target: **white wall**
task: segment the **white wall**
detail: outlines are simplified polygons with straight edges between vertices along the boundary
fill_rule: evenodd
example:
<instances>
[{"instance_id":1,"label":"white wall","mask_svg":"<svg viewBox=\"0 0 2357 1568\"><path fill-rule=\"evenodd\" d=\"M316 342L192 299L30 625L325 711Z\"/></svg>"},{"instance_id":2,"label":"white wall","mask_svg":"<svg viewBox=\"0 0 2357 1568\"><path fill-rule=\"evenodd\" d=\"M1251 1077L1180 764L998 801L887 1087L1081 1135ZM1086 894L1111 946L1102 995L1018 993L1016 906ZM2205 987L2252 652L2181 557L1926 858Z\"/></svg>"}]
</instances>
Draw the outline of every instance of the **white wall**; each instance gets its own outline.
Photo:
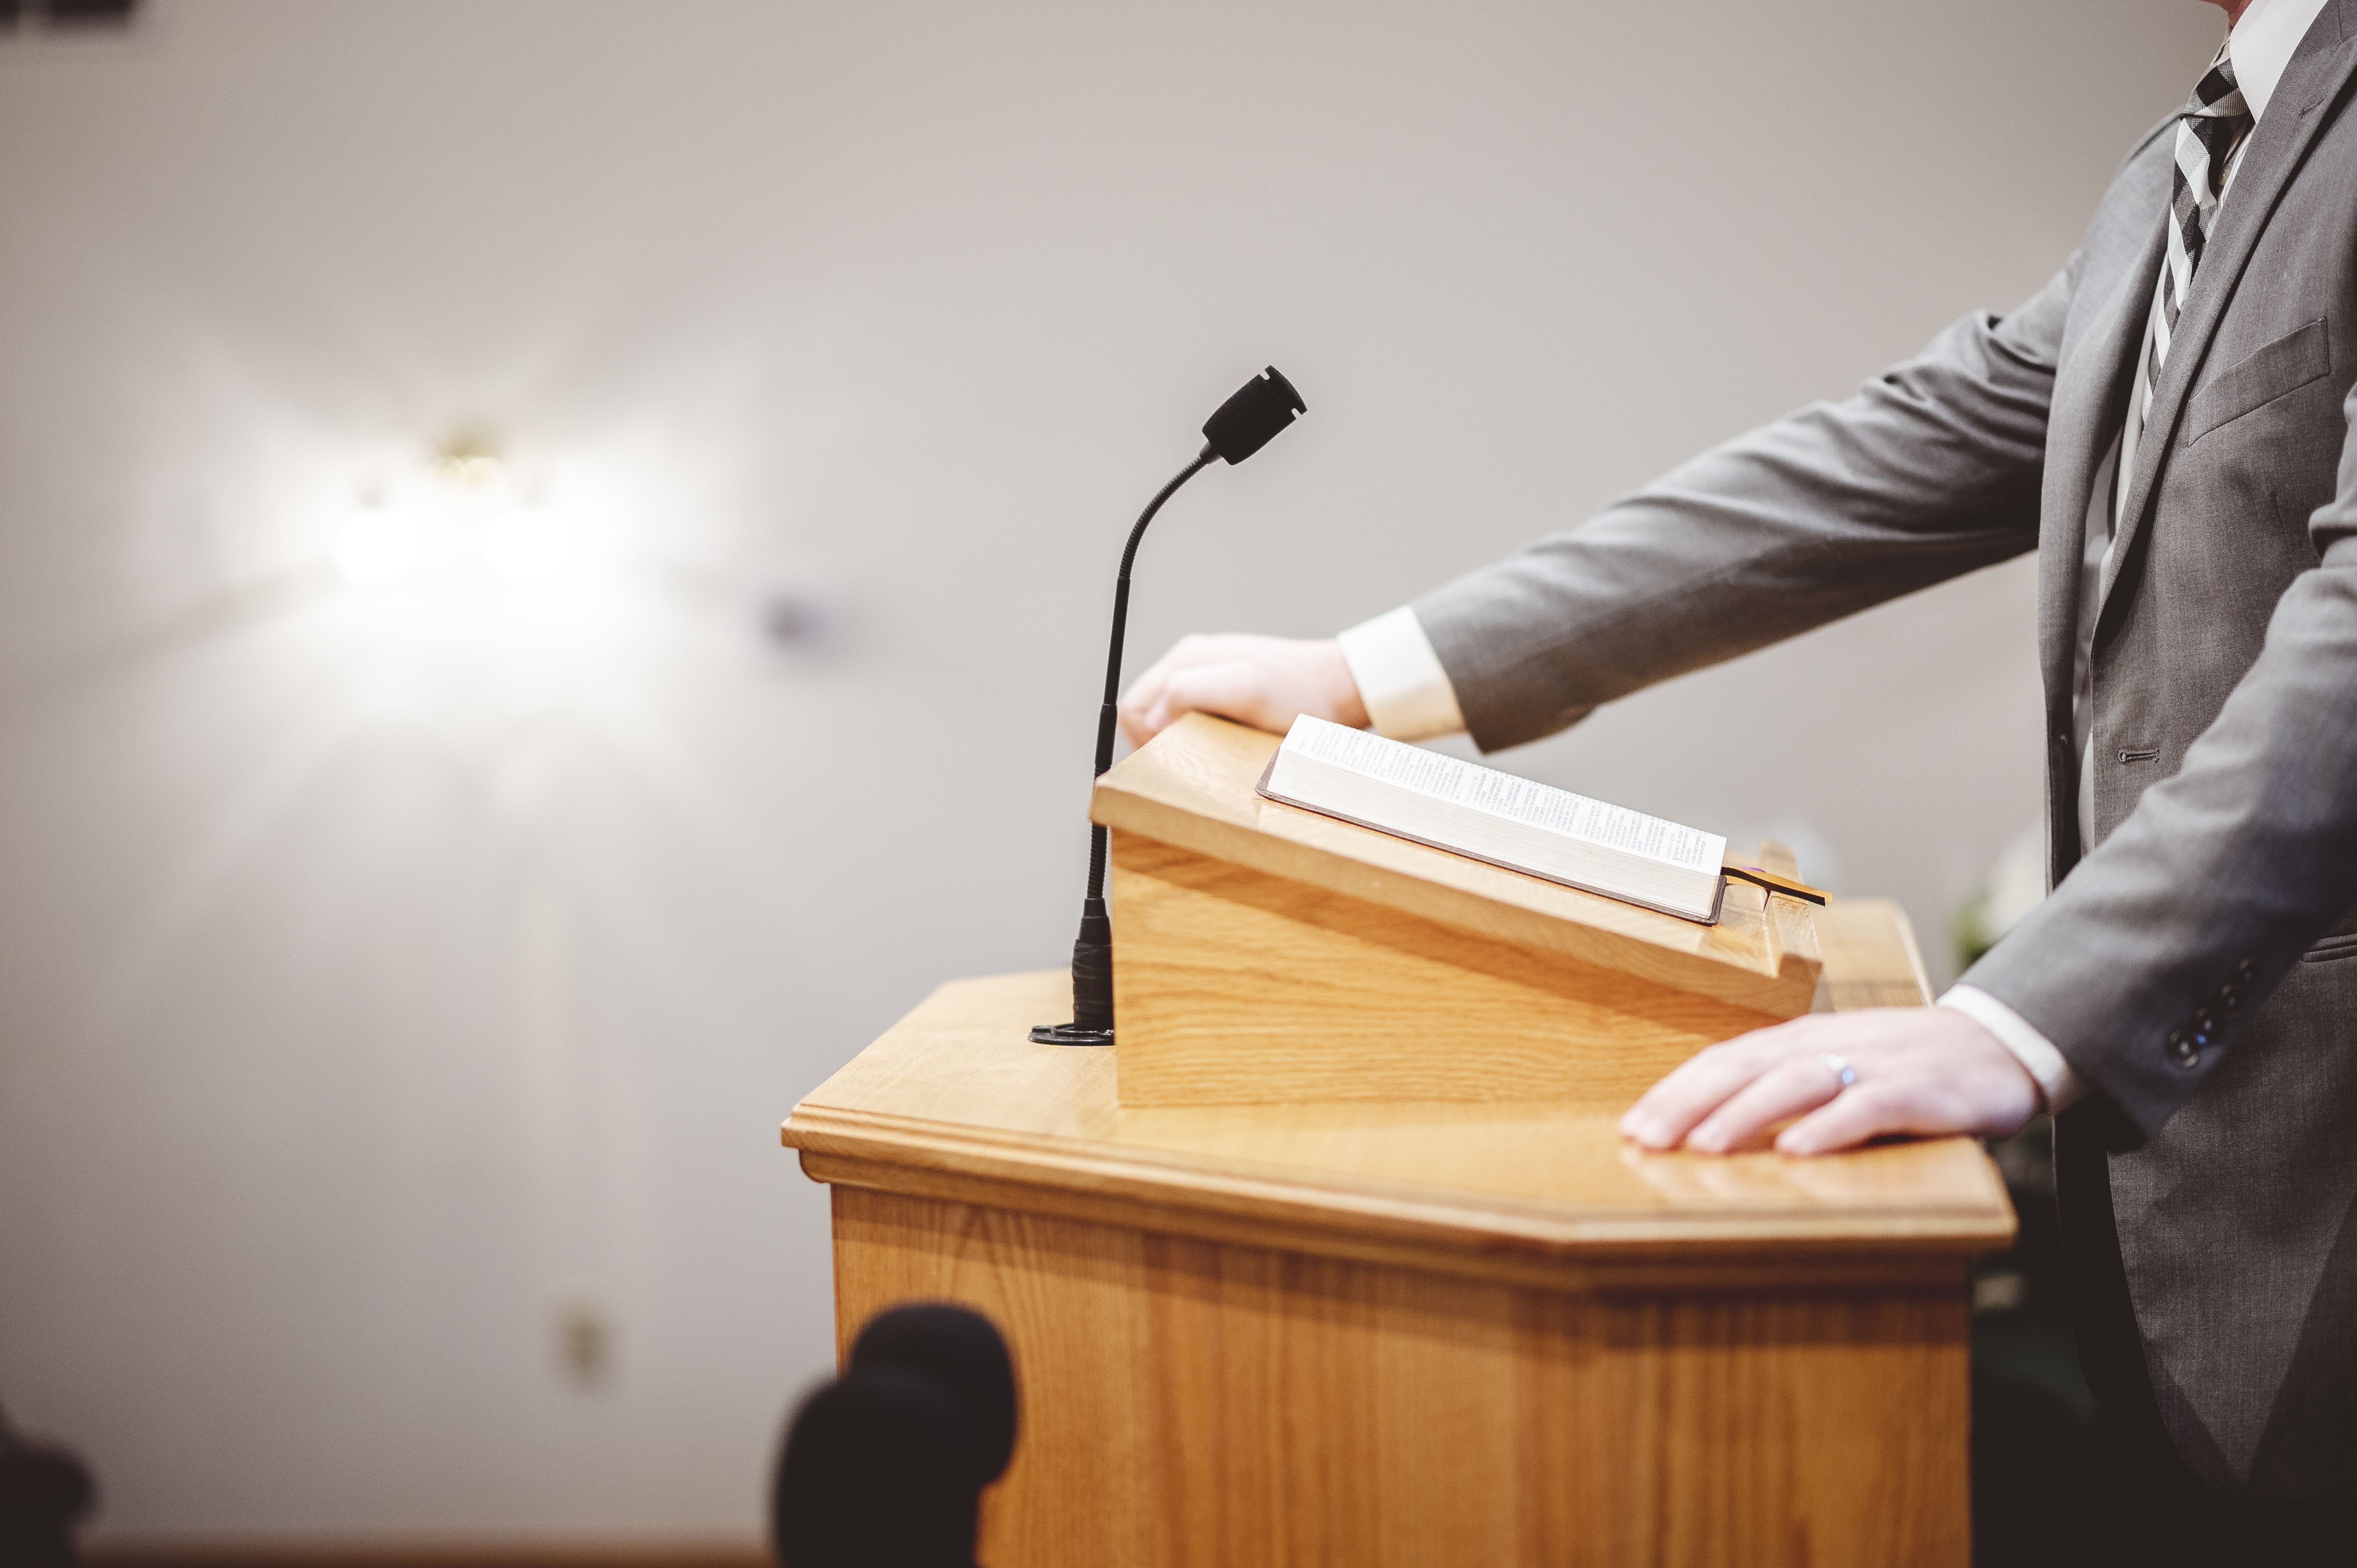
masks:
<instances>
[{"instance_id":1,"label":"white wall","mask_svg":"<svg viewBox=\"0 0 2357 1568\"><path fill-rule=\"evenodd\" d=\"M0 41L0 1400L93 1456L114 1533L750 1531L776 1416L830 1348L824 1203L774 1142L788 1107L942 976L1060 962L1082 865L1082 801L1110 574L1124 528L1220 398L1267 360L1298 381L1311 413L1253 465L1198 479L1146 547L1132 644L1143 660L1185 628L1329 631L1567 521L1712 439L1851 384L1967 309L2025 297L2061 262L2120 151L2187 90L2221 24L2190 1L1563 5L623 4L623 0L156 0L129 35ZM1840 890L1900 894L1942 963L1948 914L2038 805L2029 575L2019 563L1627 703L1510 765L1730 834L1786 832ZM371 487L414 485L429 448L463 425L495 434L516 470L614 526L610 565L542 600L352 589L328 564L329 532ZM849 615L834 653L790 658L753 635L751 605L777 586L823 590ZM584 1389L563 1374L552 1325L577 1299L616 1324L613 1374Z\"/></svg>"}]
</instances>

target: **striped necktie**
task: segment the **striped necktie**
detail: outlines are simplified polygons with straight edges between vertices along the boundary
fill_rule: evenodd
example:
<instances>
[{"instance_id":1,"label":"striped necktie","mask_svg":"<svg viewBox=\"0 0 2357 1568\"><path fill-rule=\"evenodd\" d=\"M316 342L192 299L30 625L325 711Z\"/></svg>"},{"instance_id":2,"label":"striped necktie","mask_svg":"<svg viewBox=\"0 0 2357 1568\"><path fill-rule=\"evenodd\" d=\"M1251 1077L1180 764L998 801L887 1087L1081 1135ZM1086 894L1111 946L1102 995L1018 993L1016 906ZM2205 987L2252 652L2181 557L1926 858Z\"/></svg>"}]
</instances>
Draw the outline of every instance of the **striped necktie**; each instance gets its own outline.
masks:
<instances>
[{"instance_id":1,"label":"striped necktie","mask_svg":"<svg viewBox=\"0 0 2357 1568\"><path fill-rule=\"evenodd\" d=\"M2226 45L2222 45L2180 115L2177 136L2167 249L2151 328L2151 345L2138 403L2139 427L2150 402L2196 269L2218 212L2233 155L2255 122L2235 78Z\"/></svg>"}]
</instances>

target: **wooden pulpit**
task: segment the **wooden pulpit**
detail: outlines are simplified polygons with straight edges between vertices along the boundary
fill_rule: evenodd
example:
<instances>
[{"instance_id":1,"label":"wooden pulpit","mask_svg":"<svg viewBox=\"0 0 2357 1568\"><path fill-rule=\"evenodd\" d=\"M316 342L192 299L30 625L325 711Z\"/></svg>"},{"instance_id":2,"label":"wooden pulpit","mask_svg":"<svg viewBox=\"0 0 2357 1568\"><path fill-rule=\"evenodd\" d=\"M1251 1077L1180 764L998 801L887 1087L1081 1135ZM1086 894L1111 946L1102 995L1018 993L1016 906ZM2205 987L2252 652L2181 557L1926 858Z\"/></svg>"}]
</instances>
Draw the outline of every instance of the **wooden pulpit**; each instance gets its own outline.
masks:
<instances>
[{"instance_id":1,"label":"wooden pulpit","mask_svg":"<svg viewBox=\"0 0 2357 1568\"><path fill-rule=\"evenodd\" d=\"M1126 1105L1405 1099L1629 1101L1700 1047L1809 1011L1821 971L1811 904L1746 881L1727 883L1714 922L1689 921L1260 797L1254 788L1278 746L1278 737L1196 713L1186 716L1097 781L1091 814L1110 829L1120 1100Z\"/></svg>"},{"instance_id":2,"label":"wooden pulpit","mask_svg":"<svg viewBox=\"0 0 2357 1568\"><path fill-rule=\"evenodd\" d=\"M2015 1221L2000 1179L1971 1139L1897 1143L1822 1159L1643 1153L1619 1138L1614 1122L1651 1074L1747 1015L1926 1002L1924 981L1902 913L1878 899L1780 912L1780 895L1752 900L1753 927L1670 931L1524 888L1484 916L1491 882L1448 866L1358 864L1318 839L1326 861L1203 838L1201 794L1137 764L1102 781L1093 812L1115 824L1116 1047L1110 1051L1029 1044L1028 1026L1064 1015L1070 980L1058 972L951 982L801 1102L782 1130L811 1178L831 1185L840 1348L879 1309L911 1298L961 1301L992 1316L1011 1341L1024 1404L1016 1461L985 1499L981 1560L992 1568L1297 1564L1965 1564L1969 1259L2008 1243ZM1348 960L1274 1035L1238 994ZM1407 974L1477 993L1453 972L1500 982L1476 1018L1435 1016ZM1221 930L1222 900L1308 930L1290 951ZM1721 977L1663 949L1747 947L1749 979ZM1175 1043L1184 1072L1131 1060L1134 1004L1147 1057ZM1247 812L1221 763L1200 787ZM1469 1029L1522 1042L1468 1058ZM1272 837L1325 832L1281 821Z\"/></svg>"}]
</instances>

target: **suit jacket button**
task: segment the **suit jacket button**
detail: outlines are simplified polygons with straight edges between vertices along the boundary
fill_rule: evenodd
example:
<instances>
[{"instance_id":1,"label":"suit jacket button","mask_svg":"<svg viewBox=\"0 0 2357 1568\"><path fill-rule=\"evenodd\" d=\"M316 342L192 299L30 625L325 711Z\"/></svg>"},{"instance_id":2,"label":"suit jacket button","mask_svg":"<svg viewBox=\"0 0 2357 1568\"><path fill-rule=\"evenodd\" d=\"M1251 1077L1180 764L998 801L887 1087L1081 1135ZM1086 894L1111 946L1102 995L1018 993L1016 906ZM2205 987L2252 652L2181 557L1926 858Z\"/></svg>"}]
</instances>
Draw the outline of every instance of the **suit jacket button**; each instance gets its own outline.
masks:
<instances>
[{"instance_id":1,"label":"suit jacket button","mask_svg":"<svg viewBox=\"0 0 2357 1568\"><path fill-rule=\"evenodd\" d=\"M2199 1060L2199 1048L2181 1029L2171 1031L2167 1039L2167 1047L2171 1057L2180 1067L2190 1068Z\"/></svg>"},{"instance_id":2,"label":"suit jacket button","mask_svg":"<svg viewBox=\"0 0 2357 1568\"><path fill-rule=\"evenodd\" d=\"M2220 988L2216 1000L2221 1011L2231 1014L2238 1010L2244 999L2244 993L2240 986L2230 981Z\"/></svg>"},{"instance_id":3,"label":"suit jacket button","mask_svg":"<svg viewBox=\"0 0 2357 1568\"><path fill-rule=\"evenodd\" d=\"M2246 985L2255 981L2256 972L2255 962L2250 959L2246 958L2238 962L2233 970L2234 979Z\"/></svg>"}]
</instances>

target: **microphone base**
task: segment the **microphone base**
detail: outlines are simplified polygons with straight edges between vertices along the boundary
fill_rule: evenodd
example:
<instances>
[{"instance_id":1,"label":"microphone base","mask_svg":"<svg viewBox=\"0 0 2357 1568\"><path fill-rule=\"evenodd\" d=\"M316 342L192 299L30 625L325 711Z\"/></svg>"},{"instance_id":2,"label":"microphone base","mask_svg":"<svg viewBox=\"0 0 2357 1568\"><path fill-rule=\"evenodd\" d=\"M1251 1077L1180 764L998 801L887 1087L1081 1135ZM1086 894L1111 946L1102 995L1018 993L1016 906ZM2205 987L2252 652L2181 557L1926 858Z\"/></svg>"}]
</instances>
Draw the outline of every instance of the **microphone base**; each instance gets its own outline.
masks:
<instances>
[{"instance_id":1,"label":"microphone base","mask_svg":"<svg viewBox=\"0 0 2357 1568\"><path fill-rule=\"evenodd\" d=\"M1049 1045L1077 1047L1112 1047L1114 1043L1114 1031L1082 1028L1071 1024L1037 1026L1031 1028L1028 1036L1030 1042Z\"/></svg>"},{"instance_id":2,"label":"microphone base","mask_svg":"<svg viewBox=\"0 0 2357 1568\"><path fill-rule=\"evenodd\" d=\"M1073 1011L1071 1023L1033 1026L1028 1037L1034 1043L1080 1047L1111 1047L1114 1041L1114 1020L1112 932L1107 906L1100 891L1084 898L1082 916L1072 958ZM1100 886L1103 849L1101 841L1093 844L1092 888ZM1092 833L1102 836L1105 830L1098 826Z\"/></svg>"}]
</instances>

